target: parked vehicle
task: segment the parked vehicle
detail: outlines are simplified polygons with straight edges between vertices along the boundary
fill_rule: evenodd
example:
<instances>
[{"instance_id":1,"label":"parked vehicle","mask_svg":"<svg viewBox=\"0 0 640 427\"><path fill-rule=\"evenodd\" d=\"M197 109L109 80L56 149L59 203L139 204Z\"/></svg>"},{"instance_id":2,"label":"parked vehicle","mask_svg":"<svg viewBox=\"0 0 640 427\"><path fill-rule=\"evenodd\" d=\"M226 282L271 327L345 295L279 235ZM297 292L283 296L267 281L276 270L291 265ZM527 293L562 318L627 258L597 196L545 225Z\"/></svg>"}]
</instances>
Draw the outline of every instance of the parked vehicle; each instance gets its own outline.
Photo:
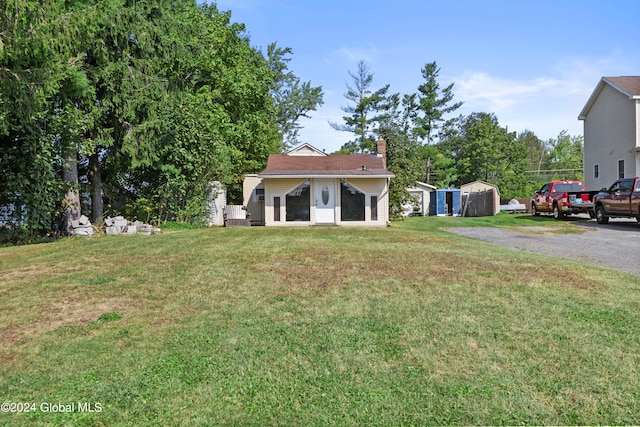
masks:
<instances>
[{"instance_id":1,"label":"parked vehicle","mask_svg":"<svg viewBox=\"0 0 640 427\"><path fill-rule=\"evenodd\" d=\"M625 217L635 217L640 223L640 177L634 178L625 178L616 180L608 189L603 189L594 196L595 215L596 219L599 224L607 224L610 218Z\"/></svg>"},{"instance_id":2,"label":"parked vehicle","mask_svg":"<svg viewBox=\"0 0 640 427\"><path fill-rule=\"evenodd\" d=\"M587 191L582 181L572 180L570 181L555 181L544 184L540 190L536 190L531 200L531 211L532 215L537 216L541 213L551 213L555 219L561 219L568 215L582 213L588 213L592 218L594 216L592 198L598 191Z\"/></svg>"}]
</instances>

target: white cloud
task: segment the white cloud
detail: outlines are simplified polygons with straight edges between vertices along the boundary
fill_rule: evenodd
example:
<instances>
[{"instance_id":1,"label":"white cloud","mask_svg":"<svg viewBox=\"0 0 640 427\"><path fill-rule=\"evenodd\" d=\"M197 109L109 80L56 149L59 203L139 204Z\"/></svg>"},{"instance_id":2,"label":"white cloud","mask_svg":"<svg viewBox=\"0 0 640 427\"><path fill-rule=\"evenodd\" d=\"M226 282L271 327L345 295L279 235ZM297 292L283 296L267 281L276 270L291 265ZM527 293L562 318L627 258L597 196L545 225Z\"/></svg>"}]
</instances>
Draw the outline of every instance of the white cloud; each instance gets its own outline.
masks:
<instances>
[{"instance_id":1,"label":"white cloud","mask_svg":"<svg viewBox=\"0 0 640 427\"><path fill-rule=\"evenodd\" d=\"M555 96L562 91L563 85L561 81L553 78L538 78L530 80L517 80L495 77L483 72L467 72L456 78L454 87L457 99L462 100L469 106L489 107L491 112L503 111L525 102L533 97L546 96Z\"/></svg>"},{"instance_id":2,"label":"white cloud","mask_svg":"<svg viewBox=\"0 0 640 427\"><path fill-rule=\"evenodd\" d=\"M537 77L527 79L509 78L488 73L484 71L466 71L452 79L455 83L454 87L455 99L465 103L459 112L466 115L475 112L495 113L501 125L518 132L528 129L543 139L555 138L563 130L568 130L571 135L581 135L583 131L582 124L577 117L602 76L637 75L640 65L637 54L615 50L608 55L596 58L576 57L569 57L558 63L549 70L542 70Z\"/></svg>"},{"instance_id":3,"label":"white cloud","mask_svg":"<svg viewBox=\"0 0 640 427\"><path fill-rule=\"evenodd\" d=\"M485 112L494 113L502 126L507 126L511 131L521 132L528 129L543 139L555 138L561 131L566 130L573 135L582 135L582 123L576 118L599 78L594 79L587 73L583 74L581 79L576 78L575 74L565 73L542 76L530 79L512 79L495 76L482 72L466 72L455 80L456 99L465 102L463 115L473 112Z\"/></svg>"}]
</instances>

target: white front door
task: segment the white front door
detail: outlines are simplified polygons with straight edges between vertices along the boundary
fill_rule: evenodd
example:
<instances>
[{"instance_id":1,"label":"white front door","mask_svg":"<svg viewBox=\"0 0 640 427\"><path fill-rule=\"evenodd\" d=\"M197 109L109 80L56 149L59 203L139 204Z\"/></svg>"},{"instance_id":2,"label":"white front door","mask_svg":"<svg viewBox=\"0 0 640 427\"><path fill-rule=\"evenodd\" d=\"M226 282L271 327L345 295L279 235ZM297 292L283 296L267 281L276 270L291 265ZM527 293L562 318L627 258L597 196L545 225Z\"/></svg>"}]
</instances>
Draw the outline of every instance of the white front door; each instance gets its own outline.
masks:
<instances>
[{"instance_id":1,"label":"white front door","mask_svg":"<svg viewBox=\"0 0 640 427\"><path fill-rule=\"evenodd\" d=\"M315 192L314 190L316 211L316 223L323 224L335 224L335 180L331 179L316 179L314 182Z\"/></svg>"}]
</instances>

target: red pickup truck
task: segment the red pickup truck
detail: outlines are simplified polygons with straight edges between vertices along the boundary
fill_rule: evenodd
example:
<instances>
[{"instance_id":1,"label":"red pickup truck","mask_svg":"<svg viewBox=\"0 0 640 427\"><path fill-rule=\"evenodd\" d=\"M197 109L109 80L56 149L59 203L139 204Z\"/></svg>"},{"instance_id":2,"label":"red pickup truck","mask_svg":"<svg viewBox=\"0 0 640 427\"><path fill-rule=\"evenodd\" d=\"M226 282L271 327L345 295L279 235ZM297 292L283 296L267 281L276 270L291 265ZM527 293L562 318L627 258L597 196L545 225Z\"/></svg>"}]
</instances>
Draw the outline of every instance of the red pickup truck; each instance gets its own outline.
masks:
<instances>
[{"instance_id":1,"label":"red pickup truck","mask_svg":"<svg viewBox=\"0 0 640 427\"><path fill-rule=\"evenodd\" d=\"M562 219L567 215L581 213L587 213L592 217L594 216L592 198L598 191L586 191L584 184L580 181L573 180L569 181L555 181L544 184L543 187L535 192L531 200L531 209L532 215L537 216L542 212L547 213L552 213L555 219Z\"/></svg>"},{"instance_id":2,"label":"red pickup truck","mask_svg":"<svg viewBox=\"0 0 640 427\"><path fill-rule=\"evenodd\" d=\"M624 217L635 217L640 223L640 177L634 178L625 178L616 180L609 189L604 189L594 196L595 214L596 219L599 224L608 224L609 218Z\"/></svg>"}]
</instances>

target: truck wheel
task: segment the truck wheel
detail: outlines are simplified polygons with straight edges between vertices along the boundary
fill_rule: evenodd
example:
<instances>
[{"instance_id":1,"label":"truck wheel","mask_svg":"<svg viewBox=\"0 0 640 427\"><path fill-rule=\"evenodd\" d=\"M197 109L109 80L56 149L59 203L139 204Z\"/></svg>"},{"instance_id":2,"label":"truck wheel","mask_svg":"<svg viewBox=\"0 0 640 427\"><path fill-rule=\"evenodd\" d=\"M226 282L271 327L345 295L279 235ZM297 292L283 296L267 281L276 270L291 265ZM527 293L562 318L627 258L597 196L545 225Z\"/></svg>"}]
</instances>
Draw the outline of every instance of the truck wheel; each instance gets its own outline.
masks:
<instances>
[{"instance_id":1,"label":"truck wheel","mask_svg":"<svg viewBox=\"0 0 640 427\"><path fill-rule=\"evenodd\" d=\"M537 210L535 203L532 203L531 206L531 210L532 216L539 216L539 212ZM640 214L639 217L640 219Z\"/></svg>"},{"instance_id":2,"label":"truck wheel","mask_svg":"<svg viewBox=\"0 0 640 427\"><path fill-rule=\"evenodd\" d=\"M559 220L563 219L564 217L564 213L559 207L557 204L554 204L553 207L553 215L554 219Z\"/></svg>"},{"instance_id":3,"label":"truck wheel","mask_svg":"<svg viewBox=\"0 0 640 427\"><path fill-rule=\"evenodd\" d=\"M595 208L595 212L596 220L598 224L606 224L609 222L609 218L605 215L604 207L600 205Z\"/></svg>"}]
</instances>

